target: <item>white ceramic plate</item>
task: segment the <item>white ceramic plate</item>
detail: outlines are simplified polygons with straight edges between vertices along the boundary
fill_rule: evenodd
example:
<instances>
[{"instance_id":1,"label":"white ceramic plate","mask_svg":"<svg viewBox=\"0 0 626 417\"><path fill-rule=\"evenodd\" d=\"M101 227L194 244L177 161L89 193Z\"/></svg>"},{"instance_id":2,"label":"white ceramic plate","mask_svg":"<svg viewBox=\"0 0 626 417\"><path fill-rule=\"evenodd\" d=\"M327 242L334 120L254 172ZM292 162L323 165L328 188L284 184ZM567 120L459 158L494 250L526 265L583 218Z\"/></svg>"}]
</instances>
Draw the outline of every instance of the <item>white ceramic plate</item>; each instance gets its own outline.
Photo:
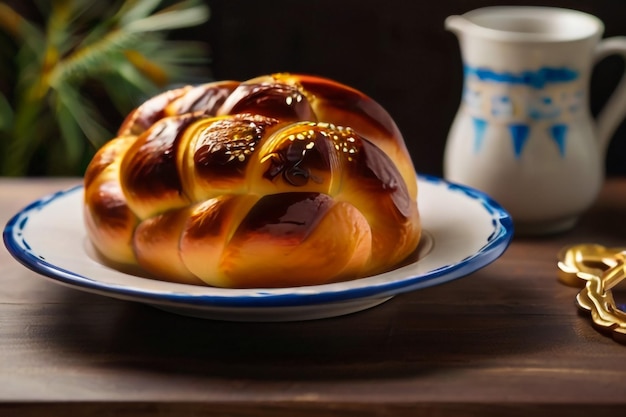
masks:
<instances>
[{"instance_id":1,"label":"white ceramic plate","mask_svg":"<svg viewBox=\"0 0 626 417\"><path fill-rule=\"evenodd\" d=\"M57 282L79 289L117 298L145 303L169 311L185 315L214 319L241 321L285 321L315 319L343 315L375 306L398 294L444 283L467 275L491 263L505 251L513 235L512 221L508 213L483 193L430 176L418 176L419 192L418 203L424 229L424 236L416 253L403 265L389 272L370 277L344 282L323 285L273 289L227 289L170 283L121 272L105 265L96 259L87 238L82 216L83 187L77 187L59 192L34 202L15 215L6 225L3 235L5 244L11 254L26 267Z\"/></svg>"}]
</instances>

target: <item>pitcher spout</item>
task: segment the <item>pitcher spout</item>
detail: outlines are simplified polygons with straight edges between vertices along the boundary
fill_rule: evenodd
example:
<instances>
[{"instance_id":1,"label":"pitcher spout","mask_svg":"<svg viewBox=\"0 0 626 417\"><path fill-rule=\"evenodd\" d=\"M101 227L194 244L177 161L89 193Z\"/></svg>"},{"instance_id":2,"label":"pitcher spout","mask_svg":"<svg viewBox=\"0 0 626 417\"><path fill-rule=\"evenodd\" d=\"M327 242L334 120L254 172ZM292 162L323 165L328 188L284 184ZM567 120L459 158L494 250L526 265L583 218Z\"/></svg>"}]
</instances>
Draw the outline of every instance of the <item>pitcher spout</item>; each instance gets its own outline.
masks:
<instances>
[{"instance_id":1,"label":"pitcher spout","mask_svg":"<svg viewBox=\"0 0 626 417\"><path fill-rule=\"evenodd\" d=\"M471 23L468 19L461 15L451 15L445 19L444 24L445 29L457 35L457 36L467 30Z\"/></svg>"}]
</instances>

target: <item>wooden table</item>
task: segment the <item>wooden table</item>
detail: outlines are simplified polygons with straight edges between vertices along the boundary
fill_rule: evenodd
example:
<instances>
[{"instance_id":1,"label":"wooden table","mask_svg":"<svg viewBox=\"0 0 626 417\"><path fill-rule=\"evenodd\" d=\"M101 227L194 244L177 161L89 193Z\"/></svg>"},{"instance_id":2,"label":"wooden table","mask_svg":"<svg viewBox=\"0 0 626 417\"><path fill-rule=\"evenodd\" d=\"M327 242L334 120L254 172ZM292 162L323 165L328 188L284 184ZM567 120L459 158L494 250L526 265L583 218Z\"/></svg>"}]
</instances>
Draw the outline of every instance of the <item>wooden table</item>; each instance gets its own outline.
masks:
<instances>
[{"instance_id":1,"label":"wooden table","mask_svg":"<svg viewBox=\"0 0 626 417\"><path fill-rule=\"evenodd\" d=\"M591 327L588 317L578 312L573 301L578 289L562 285L556 280L555 255L563 245L591 241L609 246L626 245L626 179L608 181L597 203L571 232L544 238L515 238L507 252L490 266L454 282L397 297L374 309L343 317L309 322L275 323L231 323L181 317L146 306L82 292L46 280L15 262L3 247L0 251L0 416L60 415L135 416L364 416L529 416L552 415L582 416L623 415L626 411L626 347ZM0 180L0 220L4 225L11 215L37 197L80 182L74 179L11 180Z\"/></svg>"}]
</instances>

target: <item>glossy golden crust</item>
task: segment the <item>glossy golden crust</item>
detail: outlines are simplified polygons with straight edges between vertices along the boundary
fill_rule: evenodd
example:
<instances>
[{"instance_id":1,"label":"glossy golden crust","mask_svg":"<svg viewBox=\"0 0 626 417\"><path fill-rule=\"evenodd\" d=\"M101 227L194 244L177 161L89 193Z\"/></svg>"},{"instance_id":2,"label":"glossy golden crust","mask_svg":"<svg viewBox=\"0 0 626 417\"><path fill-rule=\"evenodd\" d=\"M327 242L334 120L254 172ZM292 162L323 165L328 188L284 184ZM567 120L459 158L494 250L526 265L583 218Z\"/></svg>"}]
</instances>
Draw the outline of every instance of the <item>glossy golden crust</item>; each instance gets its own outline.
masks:
<instances>
[{"instance_id":1,"label":"glossy golden crust","mask_svg":"<svg viewBox=\"0 0 626 417\"><path fill-rule=\"evenodd\" d=\"M169 91L147 101L128 116L119 131L119 137L106 144L96 155L85 173L85 216L89 237L104 257L116 263L135 264L162 279L191 284L204 284L225 287L275 287L312 285L366 276L390 269L416 249L422 230L416 201L417 183L412 163L396 124L381 106L358 91L329 80L304 75L274 74L242 82L227 81Z\"/></svg>"}]
</instances>

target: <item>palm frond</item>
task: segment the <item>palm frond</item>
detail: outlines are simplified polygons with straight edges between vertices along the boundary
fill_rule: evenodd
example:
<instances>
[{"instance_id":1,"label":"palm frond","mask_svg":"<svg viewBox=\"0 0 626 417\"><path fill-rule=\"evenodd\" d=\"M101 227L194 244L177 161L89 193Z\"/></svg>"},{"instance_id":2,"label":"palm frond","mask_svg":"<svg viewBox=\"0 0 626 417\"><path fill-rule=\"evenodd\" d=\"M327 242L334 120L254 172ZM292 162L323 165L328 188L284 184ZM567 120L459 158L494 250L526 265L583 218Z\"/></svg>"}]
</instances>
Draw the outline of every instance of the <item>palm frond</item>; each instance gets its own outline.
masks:
<instances>
[{"instance_id":1,"label":"palm frond","mask_svg":"<svg viewBox=\"0 0 626 417\"><path fill-rule=\"evenodd\" d=\"M182 9L169 9L144 18L132 21L122 26L127 32L135 33L157 31L164 31L198 25L206 22L209 17L209 8L203 5L197 5Z\"/></svg>"},{"instance_id":2,"label":"palm frond","mask_svg":"<svg viewBox=\"0 0 626 417\"><path fill-rule=\"evenodd\" d=\"M159 89L159 87L153 83L133 66L132 64L128 63L127 64L119 67L118 75L128 84L135 87L143 92L148 95L152 95L156 93Z\"/></svg>"},{"instance_id":3,"label":"palm frond","mask_svg":"<svg viewBox=\"0 0 626 417\"><path fill-rule=\"evenodd\" d=\"M149 58L145 55L138 51L129 49L124 52L125 56L131 65L137 69L142 75L150 80L154 84L160 87L164 87L168 82L170 78L165 66L155 60Z\"/></svg>"},{"instance_id":4,"label":"palm frond","mask_svg":"<svg viewBox=\"0 0 626 417\"><path fill-rule=\"evenodd\" d=\"M103 145L103 138L107 138L112 135L102 124L99 120L98 110L94 105L83 97L73 88L69 87L56 90L56 94L58 103L58 108L66 109L69 115L73 118L75 122L80 128L91 145L95 150ZM71 146L71 141L67 144Z\"/></svg>"},{"instance_id":5,"label":"palm frond","mask_svg":"<svg viewBox=\"0 0 626 417\"><path fill-rule=\"evenodd\" d=\"M0 154L0 175L19 176L25 175L28 171L28 167L33 155L36 151L43 141L44 133L48 124L49 115L44 111L43 104L39 101L33 101L29 97L23 96L17 100L15 106L12 129L3 144L2 154Z\"/></svg>"},{"instance_id":6,"label":"palm frond","mask_svg":"<svg viewBox=\"0 0 626 417\"><path fill-rule=\"evenodd\" d=\"M60 56L64 55L76 46L77 38L73 32L73 24L79 17L81 13L78 9L78 5L86 3L84 1L58 0L51 3L51 10L48 16L46 31L46 37L48 48L53 48L57 50Z\"/></svg>"},{"instance_id":7,"label":"palm frond","mask_svg":"<svg viewBox=\"0 0 626 417\"><path fill-rule=\"evenodd\" d=\"M9 56L15 65L5 67L16 73L9 77L13 82L8 95L0 95L0 175L24 175L32 171L66 175L81 173L78 169L86 164L95 150L112 137L108 128L118 124L110 120L110 107L119 113L119 122L128 111L172 83L190 82L206 73L207 49L198 42L168 41L167 31L203 24L209 18L209 10L202 0L168 0L172 5L162 8L163 0L117 0L113 5L95 0L35 0L43 16L47 16L43 29L25 19L4 3L0 1L0 29L16 40L18 45Z\"/></svg>"},{"instance_id":8,"label":"palm frond","mask_svg":"<svg viewBox=\"0 0 626 417\"><path fill-rule=\"evenodd\" d=\"M14 115L10 104L5 95L0 93L0 132L6 132L10 130L13 124L13 119Z\"/></svg>"},{"instance_id":9,"label":"palm frond","mask_svg":"<svg viewBox=\"0 0 626 417\"><path fill-rule=\"evenodd\" d=\"M0 27L6 32L17 40L22 42L25 46L29 47L32 51L38 51L45 42L45 33L20 15L5 3L0 2Z\"/></svg>"},{"instance_id":10,"label":"palm frond","mask_svg":"<svg viewBox=\"0 0 626 417\"><path fill-rule=\"evenodd\" d=\"M119 114L124 115L130 111L148 98L152 91L157 92L155 86L150 86L151 90L145 91L146 85L139 86L129 82L125 79L117 72L104 72L99 77L99 81L102 85L115 109ZM128 62L121 64L124 66L131 66ZM132 68L127 71L133 71ZM121 66L117 68L122 69ZM127 70L121 70L124 72Z\"/></svg>"},{"instance_id":11,"label":"palm frond","mask_svg":"<svg viewBox=\"0 0 626 417\"><path fill-rule=\"evenodd\" d=\"M186 65L201 65L205 66L209 60L207 45L202 42L184 41L157 39L146 39L141 46L141 52L159 62L178 63Z\"/></svg>"},{"instance_id":12,"label":"palm frond","mask_svg":"<svg viewBox=\"0 0 626 417\"><path fill-rule=\"evenodd\" d=\"M161 2L161 0L129 0L124 2L116 14L116 19L122 27L123 26L148 16L157 9Z\"/></svg>"},{"instance_id":13,"label":"palm frond","mask_svg":"<svg viewBox=\"0 0 626 417\"><path fill-rule=\"evenodd\" d=\"M198 43L194 43L179 41L166 41L161 40L153 42L147 41L141 44L139 50L126 51L125 56L137 70L159 87L163 87L167 84L185 82L189 83L198 82L206 82L208 77L207 67L209 62L205 45Z\"/></svg>"},{"instance_id":14,"label":"palm frond","mask_svg":"<svg viewBox=\"0 0 626 417\"><path fill-rule=\"evenodd\" d=\"M66 58L55 67L50 75L50 84L54 85L72 80L78 83L95 71L97 72L110 59L112 55L121 54L127 48L132 46L137 40L134 34L118 30L109 33L88 48L81 48Z\"/></svg>"},{"instance_id":15,"label":"palm frond","mask_svg":"<svg viewBox=\"0 0 626 417\"><path fill-rule=\"evenodd\" d=\"M59 97L56 101L56 119L59 126L61 143L64 150L64 157L66 160L63 165L74 165L79 161L84 147L84 134L75 116L72 112L63 98Z\"/></svg>"}]
</instances>

